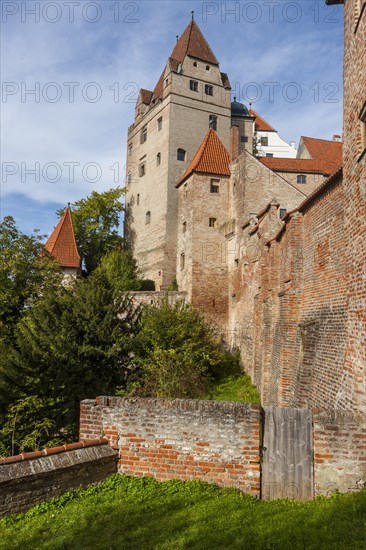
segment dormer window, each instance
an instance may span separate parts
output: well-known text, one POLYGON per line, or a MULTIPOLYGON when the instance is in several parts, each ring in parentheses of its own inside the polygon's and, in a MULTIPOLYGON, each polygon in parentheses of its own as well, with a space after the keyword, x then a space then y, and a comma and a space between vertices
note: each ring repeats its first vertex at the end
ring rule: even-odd
POLYGON ((213 96, 213 86, 208 84, 205 84, 205 94, 211 96, 213 96))
POLYGON ((198 92, 198 81, 192 80, 190 80, 190 90, 193 91, 198 92))
POLYGON ((147 141, 147 126, 144 126, 141 131, 140 138, 141 144, 147 141))
POLYGON ((185 161, 186 155, 186 151, 183 149, 179 148, 177 151, 177 160, 181 161, 185 161))

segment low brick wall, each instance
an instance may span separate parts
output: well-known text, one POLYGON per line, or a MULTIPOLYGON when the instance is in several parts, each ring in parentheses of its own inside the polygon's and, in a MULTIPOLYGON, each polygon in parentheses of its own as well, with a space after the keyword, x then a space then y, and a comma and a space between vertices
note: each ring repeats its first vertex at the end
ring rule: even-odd
POLYGON ((152 476, 159 480, 165 480, 173 478, 187 480, 197 479, 216 483, 221 486, 231 486, 260 497, 260 434, 261 408, 258 404, 187 400, 162 400, 142 398, 99 397, 95 400, 86 400, 81 403, 81 424, 80 439, 84 440, 105 435, 112 446, 120 450, 119 472, 139 476, 152 476))
POLYGON ((346 411, 316 410, 313 413, 314 447, 314 463, 315 495, 328 494, 337 489, 341 492, 346 492, 360 489, 366 481, 366 424, 364 415, 346 411))
POLYGON ((117 471, 117 453, 109 447, 107 439, 85 441, 62 446, 0 459, 0 517, 10 514, 23 512, 38 503, 61 495, 66 492, 81 487, 85 487, 104 480, 108 476, 117 471))

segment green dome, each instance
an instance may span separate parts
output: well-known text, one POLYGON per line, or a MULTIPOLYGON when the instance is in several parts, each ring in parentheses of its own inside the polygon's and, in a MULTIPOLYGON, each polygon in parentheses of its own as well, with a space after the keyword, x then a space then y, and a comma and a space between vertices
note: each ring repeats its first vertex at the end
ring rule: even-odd
POLYGON ((250 116, 249 112, 246 106, 242 103, 236 101, 236 97, 234 97, 234 101, 231 104, 231 113, 232 117, 245 117, 250 116))

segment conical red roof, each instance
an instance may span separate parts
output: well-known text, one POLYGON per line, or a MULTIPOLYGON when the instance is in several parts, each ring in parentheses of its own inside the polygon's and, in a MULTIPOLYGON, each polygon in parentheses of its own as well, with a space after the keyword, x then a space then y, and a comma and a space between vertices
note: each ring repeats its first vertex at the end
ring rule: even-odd
POLYGON ((56 227, 47 241, 44 248, 60 263, 61 267, 67 267, 80 268, 80 257, 77 248, 74 232, 71 211, 68 207, 56 227))
POLYGON ((230 171, 229 167, 231 160, 228 152, 213 129, 209 129, 195 156, 184 174, 175 186, 178 187, 182 183, 194 172, 206 173, 216 175, 230 176, 230 171))

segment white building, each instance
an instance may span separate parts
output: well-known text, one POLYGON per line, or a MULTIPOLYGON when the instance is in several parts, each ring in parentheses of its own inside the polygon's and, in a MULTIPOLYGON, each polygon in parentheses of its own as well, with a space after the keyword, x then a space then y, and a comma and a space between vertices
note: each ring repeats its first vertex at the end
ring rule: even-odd
POLYGON ((257 138, 257 147, 259 156, 263 157, 286 158, 296 158, 297 154, 296 145, 294 141, 289 144, 282 139, 274 128, 258 114, 254 110, 250 109, 249 112, 251 116, 255 117, 255 130, 257 138))

